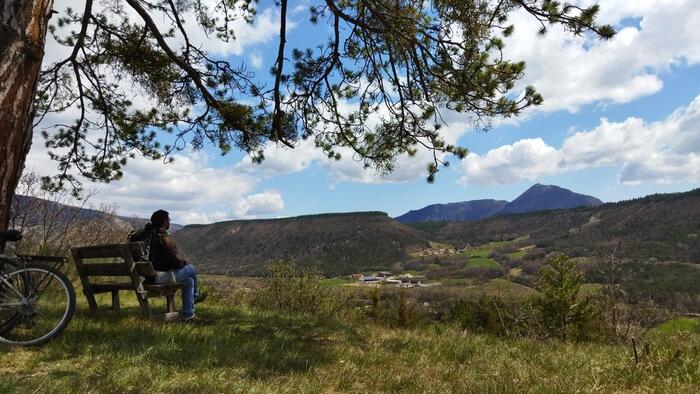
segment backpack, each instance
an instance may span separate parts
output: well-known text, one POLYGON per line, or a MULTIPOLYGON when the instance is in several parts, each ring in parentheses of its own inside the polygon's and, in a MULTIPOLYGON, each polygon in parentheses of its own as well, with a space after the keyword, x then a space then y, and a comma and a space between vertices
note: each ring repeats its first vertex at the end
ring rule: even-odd
POLYGON ((139 229, 130 231, 127 237, 128 242, 141 242, 144 244, 146 253, 145 255, 148 261, 152 260, 150 254, 153 234, 155 229, 149 225, 146 225, 143 229, 139 229))

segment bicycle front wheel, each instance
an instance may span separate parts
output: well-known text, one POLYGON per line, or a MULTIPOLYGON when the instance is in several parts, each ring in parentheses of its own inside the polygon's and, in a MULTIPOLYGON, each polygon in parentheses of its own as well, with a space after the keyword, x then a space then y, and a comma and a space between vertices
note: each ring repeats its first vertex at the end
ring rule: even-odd
POLYGON ((0 275, 0 343, 25 346, 36 346, 41 345, 58 336, 66 327, 72 318, 75 311, 76 298, 74 289, 68 278, 61 272, 53 268, 35 265, 31 265, 24 268, 19 268, 7 274, 0 275))

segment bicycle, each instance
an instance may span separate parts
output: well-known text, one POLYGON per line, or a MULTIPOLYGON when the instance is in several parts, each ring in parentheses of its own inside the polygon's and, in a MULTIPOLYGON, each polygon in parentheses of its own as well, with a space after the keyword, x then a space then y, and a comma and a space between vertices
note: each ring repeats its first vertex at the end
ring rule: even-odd
MULTIPOLYGON (((0 254, 0 344, 27 346, 37 346, 42 345, 60 335, 72 319, 76 305, 75 291, 69 279, 57 268, 67 260, 63 257, 19 255, 11 256, 0 254)), ((15 242, 22 238, 21 232, 14 230, 0 231, 0 241, 15 242)))

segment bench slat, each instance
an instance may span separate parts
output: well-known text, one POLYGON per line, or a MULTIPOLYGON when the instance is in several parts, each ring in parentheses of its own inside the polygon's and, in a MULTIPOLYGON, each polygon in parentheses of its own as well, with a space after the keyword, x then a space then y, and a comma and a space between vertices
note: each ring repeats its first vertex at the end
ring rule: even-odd
POLYGON ((96 283, 91 285, 91 289, 93 293, 100 293, 111 292, 115 290, 133 290, 134 287, 132 283, 96 283))
POLYGON ((169 283, 167 284, 145 284, 144 287, 147 290, 152 291, 165 290, 176 289, 181 289, 185 287, 185 285, 181 283, 169 283))
POLYGON ((133 243, 90 246, 72 248, 72 252, 76 258, 84 259, 118 257, 123 257, 123 246, 128 245, 133 259, 137 259, 145 255, 142 243, 136 242, 131 242, 133 243))
POLYGON ((82 272, 81 274, 88 276, 129 276, 129 270, 123 262, 119 263, 92 263, 82 264, 81 268, 82 272))

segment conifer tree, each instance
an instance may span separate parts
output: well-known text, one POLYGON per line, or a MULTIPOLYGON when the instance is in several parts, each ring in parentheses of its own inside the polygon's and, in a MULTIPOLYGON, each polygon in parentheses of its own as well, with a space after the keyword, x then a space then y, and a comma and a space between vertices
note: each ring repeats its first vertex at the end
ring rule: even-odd
POLYGON ((540 271, 540 278, 537 285, 540 294, 535 300, 535 304, 539 313, 539 318, 543 332, 546 336, 557 337, 563 339, 569 338, 578 340, 585 339, 590 335, 590 328, 594 315, 594 310, 589 297, 580 296, 580 290, 583 283, 583 274, 576 269, 576 261, 565 255, 560 255, 550 259, 540 271))

